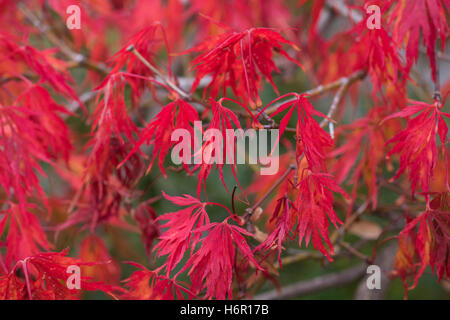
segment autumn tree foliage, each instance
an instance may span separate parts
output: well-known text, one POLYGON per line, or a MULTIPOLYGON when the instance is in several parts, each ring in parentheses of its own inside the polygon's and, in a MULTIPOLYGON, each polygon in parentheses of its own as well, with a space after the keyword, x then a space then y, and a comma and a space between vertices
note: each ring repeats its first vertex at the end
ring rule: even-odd
POLYGON ((450 278, 450 209, 448 125, 449 56, 446 52, 450 0, 325 1, 294 0, 214 1, 205 0, 95 1, 73 0, 24 1, 0 0, 0 299, 76 299, 90 296, 86 291, 98 291, 113 299, 249 299, 272 287, 283 290, 279 281, 286 265, 312 260, 324 275, 333 263, 342 266, 380 264, 388 279, 402 283, 405 297, 419 284, 425 273, 432 273, 441 284, 450 278), (224 163, 172 163, 170 155, 177 143, 171 136, 179 128, 190 134, 192 144, 200 144, 191 156, 201 153, 204 160, 218 156, 208 141, 195 138, 195 123, 202 122, 201 132, 216 128, 225 142, 230 129, 279 129, 279 170, 273 175, 259 175, 260 164, 237 164, 223 154, 224 163), (81 267, 80 289, 67 286, 69 266, 81 267), (67 28, 70 5, 80 8, 80 29, 67 28), (389 262, 379 260, 380 252, 393 247, 389 262))

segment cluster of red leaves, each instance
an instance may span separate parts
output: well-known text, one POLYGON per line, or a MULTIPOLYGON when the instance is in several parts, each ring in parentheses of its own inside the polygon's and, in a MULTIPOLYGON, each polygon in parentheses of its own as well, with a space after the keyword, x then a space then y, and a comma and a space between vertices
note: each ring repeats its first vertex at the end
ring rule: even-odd
POLYGON ((205 298, 214 298, 223 300, 228 297, 230 300, 232 296, 231 286, 233 277, 233 271, 236 266, 236 253, 239 252, 242 257, 240 263, 252 263, 257 270, 262 270, 258 263, 254 257, 251 249, 243 236, 251 236, 253 235, 239 227, 229 224, 226 219, 223 223, 212 223, 196 229, 194 233, 200 233, 207 230, 209 234, 201 240, 201 249, 194 253, 186 263, 181 271, 190 269, 189 273, 192 285, 192 290, 197 293, 201 292, 203 288, 206 288, 205 298))
POLYGON ((333 209, 333 192, 338 192, 346 196, 345 192, 337 186, 332 176, 327 173, 326 157, 333 145, 333 141, 330 135, 322 129, 312 115, 328 118, 314 108, 305 95, 293 93, 279 97, 267 105, 262 111, 288 96, 294 96, 288 101, 280 104, 271 115, 271 118, 282 112, 288 110, 286 114, 280 122, 280 136, 283 134, 296 108, 298 117, 296 129, 296 159, 299 170, 299 180, 293 186, 297 195, 294 203, 290 209, 290 202, 285 196, 280 199, 272 218, 280 220, 279 225, 260 247, 265 249, 271 248, 277 241, 279 245, 291 232, 298 234, 300 247, 304 238, 307 246, 311 239, 315 249, 321 251, 328 259, 332 260, 322 241, 328 245, 331 254, 333 254, 333 248, 328 236, 329 230, 328 217, 337 229, 337 223, 342 223, 337 217, 333 209), (285 212, 282 216, 278 216, 282 205, 285 212), (306 165, 302 165, 303 156, 306 160, 306 165))
MULTIPOLYGON (((314 51, 315 54, 324 54, 325 63, 318 65, 320 80, 332 80, 361 69, 366 70, 372 81, 372 95, 375 106, 367 115, 348 125, 339 126, 336 139, 344 142, 329 154, 338 183, 342 183, 349 177, 348 181, 353 187, 349 212, 351 213, 357 198, 361 180, 367 187, 370 201, 374 210, 377 206, 380 185, 388 183, 408 173, 413 200, 419 189, 421 194, 432 192, 433 181, 440 180, 439 191, 448 194, 448 168, 437 171, 439 165, 446 167, 447 157, 447 123, 448 113, 443 111, 445 100, 445 90, 443 97, 435 96, 435 101, 431 103, 413 101, 407 106, 406 84, 413 64, 417 63, 421 40, 425 47, 430 63, 431 77, 434 82, 439 82, 437 71, 436 50, 438 37, 443 51, 448 37, 448 14, 446 10, 450 4, 447 0, 418 0, 408 1, 371 1, 363 4, 362 1, 351 7, 353 18, 358 16, 359 12, 365 17, 366 6, 374 4, 381 8, 381 24, 379 29, 369 30, 366 26, 367 18, 355 22, 348 31, 335 34, 328 40, 321 38, 317 29, 320 12, 325 9, 325 1, 319 1, 314 4, 313 27, 310 31, 310 38, 317 38, 319 50, 314 51), (380 179, 384 168, 392 171, 391 165, 384 166, 385 161, 398 154, 399 158, 399 165, 396 175, 387 182, 380 179), (402 130, 401 117, 407 120, 406 128, 402 130)), ((435 218, 428 209, 407 225, 399 238, 399 252, 394 274, 400 275, 405 281, 407 275, 414 275, 417 281, 427 265, 442 271, 447 266, 445 246, 439 249, 442 256, 439 268, 426 250, 434 246, 431 238, 441 235, 445 240, 449 235, 449 230, 440 223, 440 228, 431 227, 425 233, 425 225, 430 225, 435 218), (420 268, 413 268, 415 258, 420 268), (416 242, 416 228, 419 228, 418 240, 416 242)), ((442 218, 448 214, 448 208, 441 208, 442 218)), ((440 276, 445 278, 445 272, 441 271, 440 276)), ((431 207, 426 196, 427 208, 431 207)))
MULTIPOLYGON (((191 286, 189 292, 197 295, 206 287, 205 298, 212 298, 223 299, 232 297, 232 286, 233 272, 236 262, 236 248, 242 256, 240 263, 246 263, 251 262, 255 268, 261 269, 244 237, 252 235, 238 226, 229 224, 227 219, 220 223, 211 223, 206 209, 206 205, 224 206, 214 203, 204 203, 189 195, 178 197, 169 196, 163 192, 164 197, 177 205, 187 207, 181 210, 164 214, 158 217, 157 221, 167 221, 160 227, 167 230, 159 237, 159 241, 154 250, 158 256, 168 256, 166 261, 161 267, 154 271, 137 271, 129 280, 128 285, 135 290, 142 290, 143 284, 136 273, 145 275, 147 279, 152 279, 151 294, 156 294, 155 298, 164 293, 159 292, 166 287, 160 288, 153 282, 164 281, 171 281, 174 285, 177 275, 186 270, 190 270, 188 274, 191 279, 191 286), (190 258, 171 280, 170 275, 180 262, 188 250, 192 253, 190 258), (165 277, 160 274, 164 269, 166 273, 165 277), (206 231, 208 235, 202 237, 206 231)), ((150 290, 145 286, 145 290, 150 290)))

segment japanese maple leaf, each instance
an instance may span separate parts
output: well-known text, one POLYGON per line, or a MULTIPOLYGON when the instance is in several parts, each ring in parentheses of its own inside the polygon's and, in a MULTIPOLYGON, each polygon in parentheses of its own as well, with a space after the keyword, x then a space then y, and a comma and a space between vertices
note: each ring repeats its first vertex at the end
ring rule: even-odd
POLYGON ((296 64, 301 65, 289 56, 283 48, 285 44, 298 50, 294 43, 286 39, 274 30, 266 28, 253 28, 240 32, 229 32, 208 39, 183 53, 200 52, 201 54, 192 61, 191 66, 196 71, 196 75, 192 90, 196 89, 201 79, 208 75, 213 78, 204 91, 204 97, 208 89, 210 98, 216 98, 220 89, 225 97, 227 88, 231 89, 235 95, 252 106, 261 105, 258 92, 264 76, 270 82, 276 92, 276 88, 271 75, 273 71, 280 72, 273 61, 273 52, 277 52, 296 64))
POLYGON ((26 211, 27 197, 35 192, 47 205, 45 193, 40 185, 37 173, 46 176, 40 165, 40 161, 51 163, 48 152, 49 148, 45 143, 48 134, 40 124, 38 120, 41 113, 25 108, 10 106, 0 106, 0 147, 2 151, 0 154, 0 184, 8 196, 11 197, 13 193, 24 213, 26 211))
POLYGON ((379 125, 382 119, 386 109, 382 107, 378 107, 370 110, 367 116, 353 122, 352 124, 339 126, 336 132, 336 139, 341 138, 344 143, 328 154, 330 158, 339 157, 334 164, 333 167, 337 183, 340 184, 349 176, 349 181, 353 186, 351 200, 349 207, 351 211, 359 189, 361 180, 367 185, 369 197, 372 203, 372 208, 375 209, 377 205, 378 193, 378 185, 377 180, 379 164, 385 159, 385 144, 387 140, 387 127, 379 125))
POLYGON ((286 110, 288 110, 281 120, 279 126, 279 137, 282 136, 294 111, 297 110, 298 119, 296 128, 297 140, 297 161, 302 154, 304 154, 308 162, 309 167, 315 171, 326 171, 326 155, 333 145, 333 141, 330 135, 322 129, 317 121, 313 117, 313 115, 323 117, 328 119, 328 117, 316 110, 306 97, 306 94, 289 93, 274 100, 264 107, 260 113, 256 116, 257 120, 261 114, 269 107, 275 104, 279 101, 287 97, 291 96, 292 98, 278 104, 275 112, 270 115, 272 118, 286 110))
POLYGON ((345 196, 345 192, 338 186, 331 175, 322 173, 316 173, 306 170, 297 186, 298 191, 293 210, 298 222, 296 228, 299 238, 299 245, 300 247, 304 238, 307 247, 311 239, 315 249, 320 251, 327 257, 329 261, 333 261, 329 254, 333 255, 333 247, 329 238, 329 219, 336 228, 338 228, 337 224, 342 224, 333 208, 333 193, 340 193, 345 196), (328 251, 323 242, 328 245, 330 251, 328 251))
MULTIPOLYGON (((185 4, 177 0, 170 0, 163 2, 160 1, 154 2, 141 1, 134 3, 133 2, 131 15, 124 22, 124 27, 133 30, 138 30, 149 25, 149 21, 162 21, 166 35, 167 41, 171 46, 171 48, 175 47, 182 46, 186 40, 183 36, 183 32, 187 23, 188 14, 186 16, 185 4), (133 23, 129 25, 129 19, 132 19, 133 23)), ((158 41, 158 37, 152 41, 154 41, 154 42, 158 41)))
POLYGON ((391 11, 390 16, 393 27, 393 36, 396 41, 400 43, 402 42, 406 43, 406 48, 407 68, 409 70, 413 62, 417 61, 419 49, 419 42, 421 34, 430 61, 432 78, 436 83, 436 71, 435 44, 439 35, 442 46, 442 51, 445 51, 445 40, 449 29, 447 24, 446 11, 450 6, 450 0, 402 0, 396 2, 394 10, 391 11))
POLYGON ((48 242, 47 237, 38 220, 30 210, 34 206, 30 205, 26 205, 25 210, 16 204, 9 203, 9 208, 2 212, 3 216, 0 215, 0 236, 6 231, 5 227, 7 222, 9 221, 9 228, 7 229, 6 246, 6 266, 9 267, 12 263, 38 253, 43 249, 48 250, 53 246, 48 242))
POLYGON ((80 251, 78 256, 81 261, 91 261, 97 263, 94 265, 86 265, 81 268, 81 274, 86 277, 103 283, 114 284, 118 284, 120 279, 120 268, 118 263, 111 256, 105 243, 102 238, 94 234, 91 234, 84 238, 80 246, 80 251))
POLYGON ((430 180, 433 175, 433 171, 435 167, 438 150, 436 141, 437 135, 439 135, 441 144, 442 152, 444 152, 444 148, 447 141, 447 135, 448 129, 443 117, 450 117, 450 114, 441 111, 441 106, 438 102, 432 105, 417 101, 412 101, 413 104, 385 118, 382 122, 395 118, 408 118, 408 122, 406 128, 398 133, 391 139, 386 144, 396 143, 387 155, 390 156, 395 153, 400 153, 400 166, 393 180, 399 178, 402 173, 408 170, 411 184, 412 193, 413 197, 418 186, 424 192, 429 192, 430 180), (420 113, 414 118, 410 118, 417 113, 420 113))
POLYGON ((93 117, 92 131, 91 129, 92 138, 89 143, 92 147, 90 162, 95 161, 97 166, 101 166, 101 164, 108 160, 111 138, 117 138, 121 144, 125 142, 125 137, 129 141, 135 141, 135 135, 138 131, 131 118, 128 112, 123 93, 125 87, 126 79, 133 78, 122 73, 118 73, 107 77, 95 90, 99 91, 97 98, 97 105, 93 117))
POLYGON ((263 251, 267 251, 274 248, 278 249, 278 260, 280 267, 282 266, 281 259, 281 255, 282 245, 286 238, 290 237, 290 233, 292 228, 292 214, 291 216, 292 201, 285 194, 285 196, 277 200, 275 208, 273 213, 270 219, 270 222, 274 223, 275 227, 265 240, 253 250, 257 251, 261 250, 263 251))
MULTIPOLYGON (((158 164, 162 173, 166 176, 166 172, 163 166, 164 160, 171 147, 175 145, 178 141, 172 141, 172 133, 177 129, 183 129, 189 132, 191 139, 191 145, 194 145, 193 141, 196 139, 193 128, 194 122, 198 120, 198 113, 194 107, 185 101, 180 99, 177 99, 164 107, 141 132, 139 140, 135 145, 133 149, 124 160, 122 163, 126 162, 133 154, 137 152, 144 143, 151 144, 154 146, 152 159, 146 172, 150 171, 155 160, 158 159, 158 164)), ((183 163, 185 169, 190 172, 188 165, 189 164, 183 163)))
POLYGON ((157 218, 155 210, 147 203, 143 201, 136 209, 134 214, 134 218, 138 224, 139 228, 141 231, 141 238, 144 244, 147 255, 151 258, 151 254, 153 242, 160 234, 159 226, 156 221, 157 218))
MULTIPOLYGON (((410 222, 400 234, 402 241, 418 227, 414 244, 418 261, 414 264, 409 263, 409 267, 412 272, 416 272, 414 282, 409 289, 415 288, 419 279, 425 270, 427 266, 430 266, 432 271, 437 273, 439 281, 441 278, 449 279, 450 275, 450 213, 448 210, 448 203, 446 203, 447 211, 442 211, 442 208, 435 209, 428 207, 426 211, 422 213, 415 219, 410 222), (418 266, 417 270, 414 266, 418 266)), ((409 251, 408 257, 412 260, 412 255, 409 251)))
MULTIPOLYGON (((317 54, 324 54, 323 60, 318 67, 321 69, 319 76, 322 82, 327 82, 341 77, 344 75, 349 75, 360 70, 365 70, 370 78, 372 85, 372 93, 373 99, 377 102, 380 96, 385 104, 387 100, 385 91, 391 86, 397 91, 401 91, 404 87, 408 78, 408 71, 402 58, 400 52, 400 43, 392 38, 387 27, 387 23, 382 19, 379 29, 367 29, 367 19, 363 19, 348 31, 336 34, 333 38, 322 46, 321 51, 317 54), (341 61, 346 61, 346 64, 338 63, 341 61)), ((389 1, 383 4, 379 3, 381 17, 389 8, 389 1)))
POLYGON ((241 190, 243 190, 237 178, 237 171, 235 150, 234 145, 239 133, 236 133, 235 129, 242 129, 238 118, 232 110, 223 105, 223 101, 231 101, 243 107, 247 112, 253 116, 249 109, 244 105, 232 99, 226 98, 222 98, 218 101, 210 100, 211 104, 212 118, 206 132, 220 132, 220 136, 209 136, 205 135, 203 144, 200 150, 196 150, 195 157, 201 156, 201 164, 197 165, 194 170, 200 168, 198 176, 197 196, 200 196, 202 184, 206 188, 206 180, 215 164, 219 171, 219 175, 223 185, 228 190, 223 175, 223 168, 225 163, 231 164, 231 168, 232 174, 241 190))
POLYGON ((160 31, 164 40, 164 42, 168 51, 168 64, 169 78, 171 75, 171 63, 170 54, 165 32, 160 22, 155 22, 144 28, 132 36, 128 41, 109 61, 112 66, 110 73, 112 75, 119 72, 126 66, 126 72, 134 75, 138 75, 141 77, 131 77, 129 81, 133 94, 132 96, 135 103, 141 95, 144 88, 149 84, 152 84, 146 78, 154 76, 154 72, 145 65, 131 49, 134 48, 138 53, 142 57, 156 69, 158 69, 158 65, 155 63, 154 58, 155 53, 160 45, 161 41, 158 37, 158 31, 160 31))
POLYGON ((403 65, 395 42, 384 28, 371 30, 367 30, 365 21, 360 25, 360 29, 356 31, 365 34, 360 39, 357 45, 353 46, 351 50, 360 50, 363 56, 361 60, 364 64, 360 67, 367 70, 373 84, 373 97, 377 97, 377 92, 382 92, 382 85, 389 86, 393 86, 397 88, 404 86, 407 79, 407 70, 403 65))
POLYGON ((257 270, 262 270, 254 256, 244 237, 252 235, 240 227, 228 224, 226 219, 223 223, 214 223, 208 224, 194 231, 199 234, 207 230, 210 231, 208 235, 202 239, 201 246, 194 255, 192 255, 180 273, 188 269, 192 284, 191 289, 194 293, 200 293, 202 289, 206 289, 205 298, 211 299, 214 298, 222 300, 227 298, 232 299, 232 292, 231 288, 236 259, 236 251, 240 252, 246 263, 251 262, 257 270))
POLYGON ((126 286, 130 288, 126 293, 121 296, 125 299, 138 300, 177 300, 186 298, 190 299, 196 297, 192 292, 173 279, 163 275, 158 274, 156 271, 149 270, 143 266, 139 264, 131 262, 127 262, 127 263, 140 269, 141 270, 136 271, 128 278, 124 281, 126 286))
POLYGON ((88 158, 83 176, 83 188, 90 189, 88 195, 91 199, 91 210, 83 210, 72 222, 77 223, 96 212, 98 217, 105 207, 108 211, 107 216, 117 216, 113 214, 119 206, 122 195, 116 191, 122 187, 130 188, 142 173, 142 159, 136 155, 128 155, 130 150, 129 144, 135 142, 138 131, 128 112, 123 93, 127 80, 134 76, 121 73, 117 73, 107 77, 97 89, 99 92, 97 98, 97 105, 93 117, 93 122, 90 139, 87 145, 92 148, 88 158), (112 179, 120 182, 105 184, 112 179), (117 168, 120 163, 122 167, 117 168))
POLYGON ((46 89, 37 85, 33 85, 16 99, 16 104, 30 110, 35 114, 31 115, 31 120, 35 121, 39 132, 35 132, 34 134, 46 152, 49 158, 55 159, 61 154, 66 162, 68 161, 70 152, 72 151, 72 147, 70 139, 70 133, 68 128, 61 115, 74 115, 62 106, 57 104, 46 89))
MULTIPOLYGON (((12 270, 8 274, 0 276, 0 299, 42 300, 57 300, 76 299, 79 292, 77 289, 69 289, 66 283, 71 274, 67 272, 69 266, 80 266, 92 263, 83 262, 74 258, 66 257, 67 249, 59 253, 55 252, 39 253, 19 261, 12 270), (16 271, 21 268, 25 279, 19 278, 16 271)), ((90 281, 85 277, 81 276, 80 282, 82 290, 100 290, 111 294, 116 289, 111 286, 107 286, 97 282, 90 281)))
POLYGON ((32 196, 34 190, 43 201, 49 211, 51 210, 47 205, 46 197, 40 185, 37 173, 46 176, 40 166, 40 161, 52 164, 55 159, 62 158, 67 161, 72 148, 69 131, 61 116, 68 113, 64 108, 56 103, 45 89, 38 85, 28 85, 24 90, 15 100, 12 106, 0 106, 0 147, 2 151, 0 155, 0 184, 9 196, 13 193, 24 211, 28 196, 32 196))

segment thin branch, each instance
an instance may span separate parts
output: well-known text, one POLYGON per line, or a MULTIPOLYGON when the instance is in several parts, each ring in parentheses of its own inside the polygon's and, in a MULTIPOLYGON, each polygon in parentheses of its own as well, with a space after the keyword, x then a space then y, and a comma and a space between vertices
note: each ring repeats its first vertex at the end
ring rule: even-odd
MULTIPOLYGON (((79 96, 79 99, 83 104, 87 102, 96 96, 99 93, 96 91, 89 91, 84 93, 79 96)), ((76 111, 80 106, 80 102, 74 100, 67 104, 67 109, 72 112, 76 111)))
POLYGON ((333 100, 326 118, 321 121, 320 126, 322 128, 324 128, 328 123, 330 127, 330 134, 333 139, 334 139, 334 124, 328 119, 332 119, 336 111, 339 104, 342 100, 344 96, 344 95, 348 88, 350 83, 348 78, 345 78, 341 80, 341 85, 333 100))
POLYGON ((330 238, 331 239, 331 243, 334 244, 340 241, 343 237, 346 230, 348 230, 351 225, 364 213, 368 206, 370 202, 371 201, 367 200, 356 210, 356 212, 346 219, 344 223, 339 229, 334 231, 330 238))
POLYGON ((359 279, 364 275, 366 268, 366 264, 358 264, 358 265, 342 271, 321 276, 313 279, 300 282, 281 288, 281 291, 274 290, 255 296, 254 299, 261 300, 277 300, 295 298, 320 291, 333 287, 339 287, 355 281, 359 279))
POLYGON ((289 264, 296 263, 310 258, 319 259, 323 258, 323 255, 315 251, 303 251, 292 255, 286 256, 281 259, 282 264, 276 263, 274 267, 277 269, 281 269, 281 266, 285 266, 289 264))
POLYGON ((343 241, 340 241, 339 244, 341 246, 349 252, 356 257, 369 264, 371 264, 371 262, 370 258, 366 255, 365 255, 353 247, 348 243, 343 241))
POLYGON ((433 95, 433 100, 440 104, 441 102, 441 94, 440 89, 441 91, 440 84, 440 79, 439 60, 435 58, 437 57, 436 50, 435 51, 434 55, 435 61, 435 65, 436 63, 435 70, 435 79, 436 77, 435 85, 435 89, 433 95))

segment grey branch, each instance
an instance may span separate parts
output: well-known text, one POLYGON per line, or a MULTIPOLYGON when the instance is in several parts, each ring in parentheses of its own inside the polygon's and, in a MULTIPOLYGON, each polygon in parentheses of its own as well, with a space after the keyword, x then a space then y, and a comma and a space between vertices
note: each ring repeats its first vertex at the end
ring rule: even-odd
POLYGON ((348 269, 334 273, 329 274, 312 279, 296 283, 282 288, 281 291, 274 290, 255 296, 254 299, 263 300, 277 300, 295 298, 330 288, 347 284, 355 281, 361 278, 365 274, 366 268, 366 264, 362 263, 348 269))

